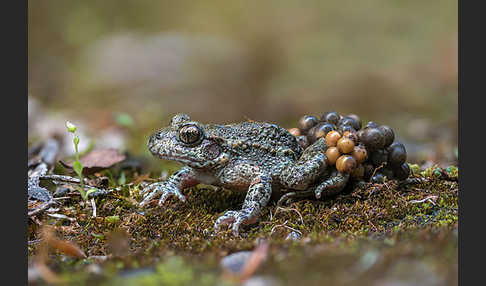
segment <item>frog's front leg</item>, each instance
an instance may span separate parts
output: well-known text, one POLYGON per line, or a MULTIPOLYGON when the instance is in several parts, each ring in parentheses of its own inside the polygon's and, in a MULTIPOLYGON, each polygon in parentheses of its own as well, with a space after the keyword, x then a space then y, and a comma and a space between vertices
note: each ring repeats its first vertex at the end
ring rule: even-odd
POLYGON ((349 179, 350 175, 348 173, 344 173, 338 172, 337 170, 333 172, 332 171, 330 178, 326 180, 317 186, 314 191, 315 197, 319 200, 323 194, 326 196, 330 196, 338 193, 342 191, 345 187, 349 179))
POLYGON ((297 162, 290 164, 283 169, 280 175, 280 180, 281 184, 290 189, 304 191, 326 173, 328 167, 326 154, 327 146, 323 137, 321 138, 306 149, 297 162))
POLYGON ((250 185, 241 210, 239 211, 228 211, 217 219, 214 226, 215 230, 218 231, 221 225, 226 225, 224 224, 232 225, 232 231, 234 235, 238 235, 239 231, 240 225, 251 223, 255 220, 263 207, 266 206, 271 197, 272 187, 272 178, 267 175, 261 175, 253 179, 250 185))
POLYGON ((143 201, 140 203, 140 207, 145 205, 152 200, 152 198, 160 194, 159 206, 163 204, 167 199, 171 195, 175 195, 184 202, 186 201, 185 196, 180 191, 184 189, 199 184, 199 180, 197 179, 197 175, 191 167, 185 166, 169 177, 166 181, 153 183, 143 189, 142 192, 143 194, 147 193, 144 197, 143 201))

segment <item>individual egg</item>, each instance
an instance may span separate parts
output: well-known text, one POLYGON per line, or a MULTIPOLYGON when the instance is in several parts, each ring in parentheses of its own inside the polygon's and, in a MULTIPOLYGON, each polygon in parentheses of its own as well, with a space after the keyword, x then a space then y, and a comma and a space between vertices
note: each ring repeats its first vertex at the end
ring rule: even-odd
POLYGON ((340 119, 340 115, 336 112, 327 112, 320 118, 323 120, 327 121, 327 122, 335 125, 338 124, 338 123, 340 119))
POLYGON ((349 138, 343 137, 342 137, 338 140, 337 145, 337 146, 340 152, 346 154, 351 153, 354 149, 355 145, 354 141, 349 138))
POLYGON ((325 138, 326 144, 329 147, 334 147, 337 145, 337 141, 341 138, 341 134, 339 132, 335 131, 330 131, 326 136, 325 138))
POLYGON ((386 163, 388 160, 388 152, 384 149, 379 149, 374 151, 372 151, 370 156, 370 160, 375 167, 378 167, 384 163, 386 163))
POLYGON ((378 124, 372 121, 370 121, 366 124, 365 128, 377 128, 378 126, 378 124))
POLYGON ((339 121, 338 125, 341 126, 350 126, 355 130, 359 130, 361 127, 359 123, 357 121, 350 117, 344 117, 339 121))
POLYGON ((359 163, 366 161, 367 157, 368 157, 366 148, 364 146, 360 145, 356 146, 355 146, 352 153, 351 154, 356 160, 359 163))
POLYGON ((352 178, 359 179, 363 178, 365 173, 365 167, 364 169, 363 165, 359 164, 357 167, 352 170, 350 174, 352 178))
POLYGON ((375 183, 384 183, 385 181, 385 177, 382 173, 378 172, 376 172, 374 176, 371 179, 372 182, 375 183))
POLYGON ((396 167, 401 165, 406 161, 407 155, 404 145, 398 142, 394 142, 387 148, 388 152, 388 161, 392 166, 396 167))
POLYGON ((329 132, 334 130, 335 129, 334 125, 333 125, 329 123, 323 122, 311 128, 308 133, 311 144, 321 138, 324 138, 329 132))
POLYGON ((339 126, 338 129, 341 133, 348 132, 356 132, 356 131, 352 126, 348 125, 343 125, 345 126, 339 126))
POLYGON ((377 128, 383 133, 384 139, 384 147, 387 147, 391 145, 395 139, 394 132, 391 127, 390 127, 386 125, 382 125, 377 128))
POLYGON ((384 145, 384 137, 381 131, 377 128, 365 128, 363 133, 361 137, 360 136, 360 141, 365 145, 367 149, 371 151, 379 149, 383 149, 384 145))
POLYGON ((325 154, 328 160, 328 164, 331 165, 335 165, 337 160, 341 155, 337 147, 330 147, 326 150, 325 154))
POLYGON ((289 133, 290 133, 294 136, 297 137, 302 135, 300 129, 298 128, 290 128, 292 129, 288 129, 289 133))
POLYGON ((396 179, 400 180, 404 180, 408 178, 410 174, 410 168, 408 164, 408 163, 405 162, 398 167, 393 169, 394 175, 396 179))
POLYGON ((340 172, 346 173, 350 173, 357 165, 357 163, 355 159, 352 156, 348 155, 343 155, 339 157, 336 162, 336 169, 340 172))
POLYGON ((353 119, 357 122, 358 125, 356 126, 359 127, 355 130, 357 130, 361 129, 362 125, 362 122, 359 116, 355 114, 350 114, 346 116, 353 119))
POLYGON ((307 136, 303 135, 296 137, 297 142, 299 146, 303 149, 305 149, 309 146, 309 142, 307 136))
POLYGON ((304 115, 299 121, 298 126, 302 133, 304 134, 318 123, 318 119, 314 116, 310 115, 304 115))

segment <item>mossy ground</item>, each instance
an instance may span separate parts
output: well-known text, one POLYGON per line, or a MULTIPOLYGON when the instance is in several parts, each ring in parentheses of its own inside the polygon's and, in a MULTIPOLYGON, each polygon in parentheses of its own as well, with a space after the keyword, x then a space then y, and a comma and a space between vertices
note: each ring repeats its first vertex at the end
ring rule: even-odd
MULTIPOLYGON (((44 216, 39 218, 43 224, 55 225, 60 238, 73 241, 86 253, 88 259, 78 260, 54 253, 49 266, 70 284, 94 283, 112 285, 136 282, 140 285, 200 285, 233 284, 221 275, 219 264, 221 258, 236 251, 251 250, 264 239, 270 244, 268 259, 256 273, 274 277, 286 286, 305 281, 307 285, 318 285, 322 282, 343 285, 365 285, 369 283, 386 283, 388 277, 413 277, 422 275, 434 283, 445 282, 454 284, 457 278, 458 182, 432 172, 422 174, 428 178, 426 182, 401 188, 394 180, 381 184, 371 184, 364 189, 349 190, 323 201, 302 200, 281 208, 272 203, 262 213, 258 222, 242 229, 240 237, 234 237, 228 230, 215 235, 212 224, 225 210, 240 209, 245 194, 201 185, 186 192, 187 204, 171 198, 165 207, 138 208, 137 203, 141 198, 138 187, 131 187, 96 200, 97 217, 93 218, 90 206, 75 196, 63 202, 60 213, 75 219, 71 221, 44 216), (303 235, 298 241, 284 239, 293 230, 303 235), (89 269, 98 264, 102 269, 101 274, 95 274, 89 269), (403 271, 421 272, 407 276, 403 271), (104 256, 108 258, 101 262, 96 259, 104 256)), ((28 226, 29 240, 38 239, 40 225, 30 221, 28 226)), ((29 259, 35 257, 38 244, 29 245, 29 259)))

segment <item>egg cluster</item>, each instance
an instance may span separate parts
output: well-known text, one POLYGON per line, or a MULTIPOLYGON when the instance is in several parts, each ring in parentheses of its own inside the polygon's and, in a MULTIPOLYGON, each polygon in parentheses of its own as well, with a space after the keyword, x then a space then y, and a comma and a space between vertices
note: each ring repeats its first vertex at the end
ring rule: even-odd
POLYGON ((299 121, 298 128, 288 129, 296 137, 300 145, 305 148, 321 138, 325 140, 328 148, 325 153, 329 164, 333 166, 340 172, 350 173, 351 177, 358 179, 370 180, 376 182, 382 182, 385 178, 403 180, 409 176, 410 170, 406 160, 407 156, 405 148, 403 144, 395 141, 394 131, 389 126, 383 125, 378 125, 374 122, 369 121, 363 129, 361 120, 357 115, 351 114, 346 116, 342 116, 335 112, 326 112, 320 118, 310 115, 303 116, 299 121))

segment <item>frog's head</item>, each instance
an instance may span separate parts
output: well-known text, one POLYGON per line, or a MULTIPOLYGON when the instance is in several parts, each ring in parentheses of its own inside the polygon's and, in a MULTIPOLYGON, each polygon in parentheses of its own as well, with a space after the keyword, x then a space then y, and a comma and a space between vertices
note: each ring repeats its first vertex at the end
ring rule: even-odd
POLYGON ((163 159, 176 161, 185 165, 196 168, 205 168, 220 164, 227 162, 227 155, 223 153, 221 147, 215 142, 206 136, 206 126, 196 121, 192 121, 188 115, 184 114, 178 114, 173 117, 169 126, 159 130, 150 136, 148 143, 148 148, 153 155, 163 159))

